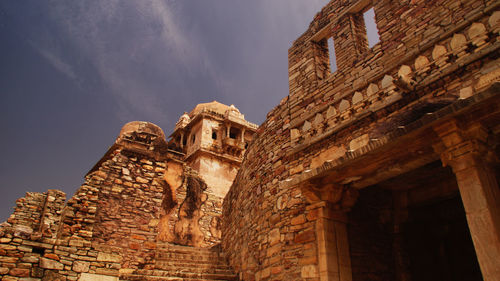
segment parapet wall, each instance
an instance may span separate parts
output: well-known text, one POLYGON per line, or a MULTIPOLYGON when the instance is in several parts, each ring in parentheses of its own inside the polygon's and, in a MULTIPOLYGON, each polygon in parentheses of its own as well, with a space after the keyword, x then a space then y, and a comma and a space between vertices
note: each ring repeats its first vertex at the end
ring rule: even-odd
MULTIPOLYGON (((268 114, 248 150, 237 177, 225 199, 223 207, 222 244, 232 265, 244 280, 320 280, 319 244, 323 238, 319 236, 317 220, 321 212, 324 196, 334 203, 332 209, 348 210, 357 199, 357 189, 373 184, 368 178, 350 177, 348 167, 342 172, 331 172, 330 183, 341 186, 337 193, 317 194, 308 191, 307 185, 317 176, 352 162, 376 148, 395 141, 398 137, 458 110, 457 102, 468 99, 471 105, 475 96, 500 80, 499 40, 500 22, 499 5, 497 1, 332 1, 316 15, 308 30, 295 41, 289 52, 289 72, 290 94, 268 114), (373 6, 381 41, 370 49, 366 47, 358 14, 373 6), (334 40, 339 70, 330 74, 326 41, 331 35, 334 40)), ((440 160, 429 145, 426 151, 413 151, 428 155, 427 161, 440 160)), ((357 162, 360 171, 370 168, 370 163, 357 162)), ((400 147, 398 151, 386 153, 402 153, 406 148, 400 147)))

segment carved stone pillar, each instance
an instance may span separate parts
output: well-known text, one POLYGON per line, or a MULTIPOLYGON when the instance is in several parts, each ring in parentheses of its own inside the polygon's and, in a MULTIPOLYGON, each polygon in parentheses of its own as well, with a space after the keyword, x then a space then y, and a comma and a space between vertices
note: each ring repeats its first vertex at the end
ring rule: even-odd
POLYGON ((327 202, 319 211, 319 215, 316 224, 316 229, 318 241, 318 250, 319 272, 321 281, 351 281, 352 279, 351 264, 347 230, 347 213, 343 211, 336 211, 332 205, 327 202))
POLYGON ((242 128, 241 133, 241 138, 240 142, 243 143, 245 142, 245 137, 244 139, 245 132, 245 128, 242 128))
POLYGON ((443 164, 451 166, 455 174, 464 206, 469 227, 484 281, 500 281, 500 190, 489 160, 493 158, 493 151, 487 145, 488 132, 478 124, 464 129, 459 127, 456 121, 452 121, 433 128, 442 140, 442 144, 436 145, 435 149, 440 153, 443 164))
POLYGON ((344 186, 333 184, 319 185, 308 185, 302 192, 312 203, 313 201, 318 209, 318 216, 316 222, 316 227, 318 254, 318 264, 319 276, 321 281, 352 281, 351 263, 347 229, 347 213, 355 202, 357 198, 358 194, 357 190, 344 186))

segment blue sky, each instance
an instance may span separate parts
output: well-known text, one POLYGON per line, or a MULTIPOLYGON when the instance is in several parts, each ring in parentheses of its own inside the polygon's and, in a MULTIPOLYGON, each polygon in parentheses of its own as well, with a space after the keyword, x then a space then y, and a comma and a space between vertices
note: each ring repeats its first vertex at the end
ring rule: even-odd
POLYGON ((0 113, 1 146, 0 175, 2 196, 0 200, 0 222, 10 215, 17 199, 28 191, 43 192, 51 188, 62 189, 70 197, 83 182, 83 176, 100 158, 114 141, 122 125, 133 120, 150 121, 160 126, 168 135, 181 114, 191 109, 198 103, 215 100, 228 104, 235 104, 249 121, 261 124, 269 110, 288 94, 287 51, 293 41, 304 32, 315 15, 327 1, 323 0, 177 0, 136 0, 132 1, 104 0, 71 1, 49 0, 5 0, 0 2, 0 113))

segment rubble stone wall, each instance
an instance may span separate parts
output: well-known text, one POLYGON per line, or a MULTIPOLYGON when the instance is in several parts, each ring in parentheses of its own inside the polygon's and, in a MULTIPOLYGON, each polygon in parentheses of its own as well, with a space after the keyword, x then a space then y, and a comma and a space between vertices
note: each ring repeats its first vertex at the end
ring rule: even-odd
MULTIPOLYGON (((419 121, 425 121, 434 112, 461 99, 471 97, 500 79, 499 39, 500 23, 499 3, 495 1, 391 1, 368 1, 331 1, 314 19, 305 33, 295 41, 289 52, 289 73, 290 93, 267 116, 250 146, 234 183, 225 198, 223 208, 222 245, 232 265, 244 280, 319 280, 317 238, 315 229, 318 207, 307 200, 302 190, 304 182, 318 174, 366 152, 375 145, 389 141, 391 137, 411 129, 419 121), (381 41, 369 50, 358 27, 360 20, 348 20, 373 5, 381 41), (333 36, 339 69, 335 73, 330 73, 325 39, 333 36)), ((355 184, 364 179, 345 179, 347 183, 355 184)))
POLYGON ((166 141, 161 139, 163 132, 149 122, 142 124, 127 124, 116 142, 85 178, 85 182, 66 203, 63 191, 51 190, 45 193, 30 193, 17 201, 14 214, 0 228, 0 274, 4 280, 25 280, 19 278, 36 278, 32 280, 117 280, 121 270, 153 269, 159 250, 165 242, 196 247, 210 247, 220 242, 220 219, 222 198, 207 191, 207 185, 198 173, 182 162, 177 154, 166 150, 166 141))

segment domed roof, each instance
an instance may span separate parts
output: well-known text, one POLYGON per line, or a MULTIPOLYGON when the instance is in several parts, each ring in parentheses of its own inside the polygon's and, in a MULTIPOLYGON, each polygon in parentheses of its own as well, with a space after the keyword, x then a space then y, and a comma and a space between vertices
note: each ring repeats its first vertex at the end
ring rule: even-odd
POLYGON ((211 101, 213 102, 199 104, 188 114, 192 117, 204 111, 212 111, 220 114, 224 114, 229 110, 240 112, 239 111, 234 105, 229 106, 218 102, 216 101, 211 101))
POLYGON ((158 137, 164 141, 166 140, 165 135, 161 128, 153 123, 141 121, 133 121, 128 123, 123 126, 117 139, 117 142, 122 139, 126 136, 130 135, 135 132, 138 133, 146 133, 157 136, 158 137))

